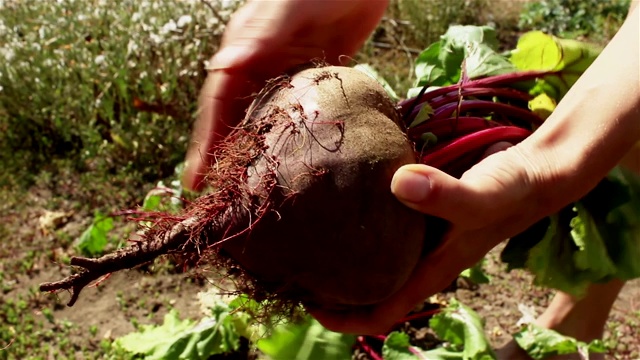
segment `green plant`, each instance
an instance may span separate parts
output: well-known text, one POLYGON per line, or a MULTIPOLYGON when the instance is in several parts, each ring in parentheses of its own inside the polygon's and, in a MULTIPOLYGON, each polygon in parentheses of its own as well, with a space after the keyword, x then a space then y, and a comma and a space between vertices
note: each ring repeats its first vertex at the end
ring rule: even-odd
POLYGON ((148 182, 168 176, 183 157, 199 89, 203 79, 205 61, 216 49, 224 26, 233 8, 221 8, 218 2, 182 1, 174 0, 152 1, 119 0, 113 1, 88 1, 66 0, 61 1, 9 0, 0 7, 0 53, 5 58, 0 64, 0 161, 7 176, 0 176, 0 186, 45 171, 52 175, 60 171, 59 160, 76 170, 104 174, 131 172, 148 182))
POLYGON ((538 30, 568 38, 583 37, 593 38, 599 41, 605 41, 615 33, 624 20, 629 8, 630 0, 545 0, 528 2, 521 13, 519 25, 522 30, 538 30))
POLYGON ((98 212, 95 213, 93 222, 82 234, 75 246, 80 253, 89 256, 94 256, 102 254, 109 241, 108 233, 113 229, 113 223, 114 219, 112 217, 104 215, 98 212))

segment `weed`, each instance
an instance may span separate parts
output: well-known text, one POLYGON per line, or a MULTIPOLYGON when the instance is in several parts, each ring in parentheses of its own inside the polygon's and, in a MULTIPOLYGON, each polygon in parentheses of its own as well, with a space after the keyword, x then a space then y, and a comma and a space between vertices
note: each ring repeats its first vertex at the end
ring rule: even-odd
POLYGON ((89 328, 89 333, 92 334, 90 335, 95 337, 97 335, 98 331, 98 329, 96 325, 91 325, 89 328))

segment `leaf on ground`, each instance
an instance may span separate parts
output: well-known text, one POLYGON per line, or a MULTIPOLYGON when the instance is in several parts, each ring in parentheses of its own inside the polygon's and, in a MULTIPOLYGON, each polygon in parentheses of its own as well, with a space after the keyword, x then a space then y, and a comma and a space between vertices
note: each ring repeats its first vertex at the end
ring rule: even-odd
POLYGON ((453 345, 445 349, 440 348, 425 352, 425 355, 430 354, 436 359, 458 359, 491 360, 496 359, 496 355, 491 346, 484 332, 484 325, 482 320, 478 314, 470 308, 453 299, 448 307, 431 319, 429 324, 439 338, 453 345))
POLYGON ((565 336, 555 331, 532 324, 528 324, 525 328, 514 335, 514 339, 521 348, 526 351, 528 355, 537 360, 546 358, 550 356, 580 353, 587 356, 591 353, 601 353, 606 352, 606 348, 600 340, 595 340, 590 343, 582 342, 570 337, 565 336))
POLYGON ((416 360, 420 358, 416 355, 409 350, 411 346, 409 339, 409 335, 405 333, 396 331, 389 334, 386 338, 383 347, 382 352, 384 360, 416 360))
POLYGON ((240 336, 236 328, 238 319, 230 313, 230 308, 225 304, 220 304, 212 309, 212 317, 206 318, 196 324, 189 320, 180 320, 177 312, 173 310, 166 314, 162 325, 156 326, 152 325, 142 326, 139 331, 124 336, 116 340, 116 346, 130 353, 144 355, 145 360, 204 360, 213 355, 229 353, 238 350, 240 343, 240 336))
POLYGON ((356 341, 356 337, 352 335, 337 333, 328 330, 315 320, 310 317, 306 317, 302 322, 289 324, 277 327, 273 330, 273 334, 267 338, 259 340, 257 344, 258 349, 274 360, 314 360, 337 359, 351 359, 352 348, 356 341))
POLYGON ((484 284, 489 283, 491 279, 489 275, 484 271, 484 264, 486 260, 483 257, 483 259, 470 268, 466 269, 461 272, 460 276, 464 277, 476 284, 484 284))
POLYGON ((98 212, 96 212, 92 223, 83 233, 75 245, 77 250, 86 256, 95 256, 101 254, 104 250, 108 242, 108 232, 113 229, 113 218, 102 214, 98 212))

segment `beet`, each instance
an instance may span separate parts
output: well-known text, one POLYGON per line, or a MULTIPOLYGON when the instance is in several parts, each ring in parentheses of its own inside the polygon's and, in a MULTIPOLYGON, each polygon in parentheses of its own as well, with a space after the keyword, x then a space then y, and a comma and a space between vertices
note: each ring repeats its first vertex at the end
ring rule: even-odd
POLYGON ((191 203, 182 214, 174 216, 164 215, 154 218, 154 225, 144 232, 143 240, 98 259, 73 258, 70 264, 84 267, 83 271, 61 281, 41 285, 41 291, 74 290, 69 305, 75 302, 81 289, 92 281, 106 274, 152 260, 159 255, 175 253, 199 259, 201 265, 210 264, 222 272, 232 270, 241 280, 238 289, 259 300, 267 298, 316 306, 339 307, 377 303, 390 296, 405 283, 422 254, 425 235, 425 220, 423 215, 402 205, 390 192, 391 177, 399 167, 416 161, 416 156, 394 105, 378 82, 357 70, 339 67, 308 68, 290 77, 281 77, 270 82, 248 109, 246 118, 215 151, 216 161, 206 178, 211 190, 191 203))

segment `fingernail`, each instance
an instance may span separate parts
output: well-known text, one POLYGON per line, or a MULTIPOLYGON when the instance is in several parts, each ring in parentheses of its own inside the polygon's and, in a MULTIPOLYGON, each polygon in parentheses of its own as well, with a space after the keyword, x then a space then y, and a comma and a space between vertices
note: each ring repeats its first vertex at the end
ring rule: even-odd
POLYGON ((212 58, 206 68, 208 70, 214 70, 227 69, 232 67, 237 64, 242 62, 252 55, 253 51, 249 48, 245 46, 231 45, 223 48, 216 54, 212 58))
POLYGON ((392 180, 391 187, 391 191, 396 197, 402 201, 414 203, 419 203, 425 200, 430 190, 430 180, 426 175, 407 169, 399 169, 395 174, 392 180))

